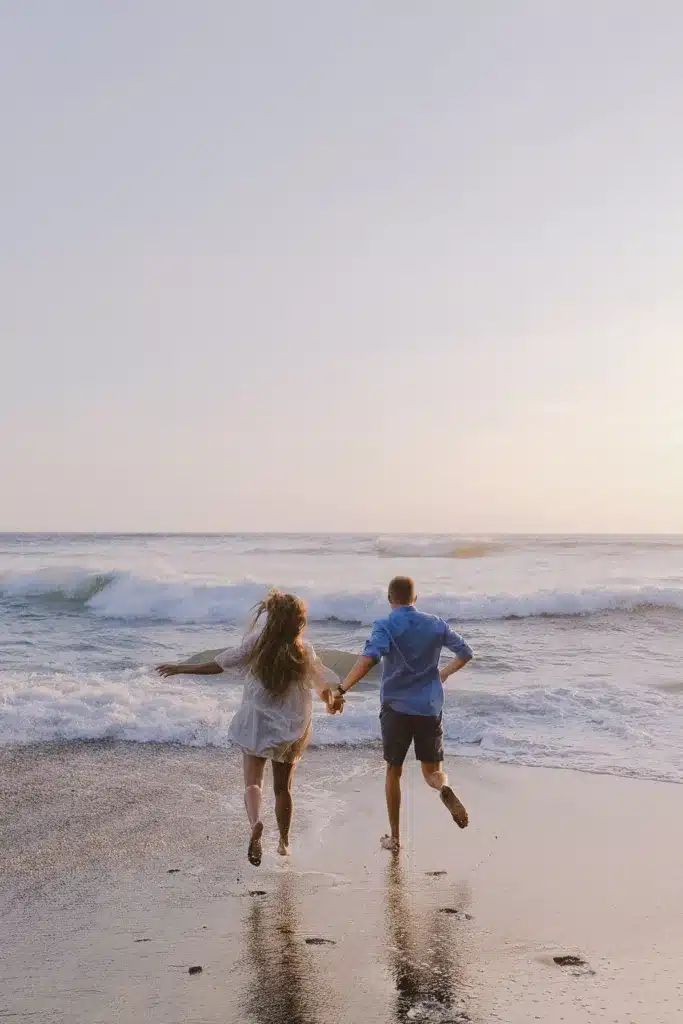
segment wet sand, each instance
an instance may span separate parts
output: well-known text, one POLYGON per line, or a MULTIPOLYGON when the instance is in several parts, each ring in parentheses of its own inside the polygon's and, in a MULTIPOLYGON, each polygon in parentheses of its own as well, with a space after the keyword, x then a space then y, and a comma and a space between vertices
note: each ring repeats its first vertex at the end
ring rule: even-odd
POLYGON ((451 760, 451 782, 469 807, 472 826, 462 833, 410 764, 406 772, 405 849, 397 860, 378 848, 384 822, 382 769, 376 751, 309 751, 298 773, 293 857, 277 858, 270 800, 262 868, 247 865, 239 761, 233 752, 147 745, 99 743, 0 750, 0 1019, 38 1024, 121 1022, 291 1024, 380 1022, 448 1024, 611 1021, 615 1024, 674 1024, 683 1004, 682 955, 683 874, 680 870, 683 788, 641 781, 451 760), (553 956, 575 956, 583 963, 558 966, 553 956))

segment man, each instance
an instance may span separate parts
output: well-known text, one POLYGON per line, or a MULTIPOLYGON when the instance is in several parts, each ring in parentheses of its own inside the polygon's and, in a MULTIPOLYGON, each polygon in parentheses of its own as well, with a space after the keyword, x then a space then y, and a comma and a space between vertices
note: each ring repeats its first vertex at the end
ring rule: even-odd
POLYGON ((341 711, 347 693, 362 679, 379 660, 383 660, 380 719, 385 760, 387 764, 385 792, 391 834, 381 839, 382 847, 396 853, 400 847, 399 825, 401 798, 401 778, 404 761, 412 742, 427 785, 439 792, 442 801, 460 828, 468 825, 467 811, 448 784, 448 778, 442 767, 443 755, 442 713, 444 698, 443 683, 472 659, 472 652, 469 646, 443 619, 417 611, 414 581, 410 577, 397 576, 389 583, 388 598, 392 610, 388 617, 376 620, 363 653, 338 688, 334 708, 341 711), (444 646, 456 656, 440 670, 438 666, 441 652, 444 646))

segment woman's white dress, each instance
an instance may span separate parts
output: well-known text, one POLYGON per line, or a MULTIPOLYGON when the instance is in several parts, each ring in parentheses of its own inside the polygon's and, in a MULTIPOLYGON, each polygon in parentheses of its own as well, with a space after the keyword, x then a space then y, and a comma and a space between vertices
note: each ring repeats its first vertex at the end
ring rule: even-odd
MULTIPOLYGON (((292 685, 282 697, 271 694, 256 677, 249 673, 244 675, 244 685, 241 704, 229 727, 229 739, 246 753, 282 762, 293 762, 300 758, 310 739, 312 720, 312 691, 321 692, 340 681, 335 673, 325 667, 310 644, 306 643, 309 654, 311 670, 302 683, 292 685)), ((237 667, 244 653, 244 647, 228 650, 215 658, 222 669, 237 667)))

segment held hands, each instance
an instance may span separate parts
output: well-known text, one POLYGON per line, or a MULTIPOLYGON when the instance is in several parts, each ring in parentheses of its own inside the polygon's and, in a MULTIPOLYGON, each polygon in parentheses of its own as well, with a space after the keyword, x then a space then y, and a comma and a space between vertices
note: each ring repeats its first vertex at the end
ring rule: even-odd
POLYGON ((338 688, 328 690, 327 699, 327 710, 329 714, 343 713, 345 701, 344 695, 340 691, 338 688))

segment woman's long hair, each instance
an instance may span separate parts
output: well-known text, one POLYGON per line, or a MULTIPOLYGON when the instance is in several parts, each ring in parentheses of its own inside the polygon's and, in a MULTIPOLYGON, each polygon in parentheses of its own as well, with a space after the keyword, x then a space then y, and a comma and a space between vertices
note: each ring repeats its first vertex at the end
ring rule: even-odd
POLYGON ((259 680, 267 691, 275 696, 282 696, 294 685, 302 685, 310 669, 307 651, 300 641, 300 636, 306 624, 306 607, 303 601, 294 595, 286 594, 274 589, 256 606, 252 626, 254 630, 262 615, 266 615, 265 623, 255 641, 249 645, 243 659, 243 667, 259 680))

